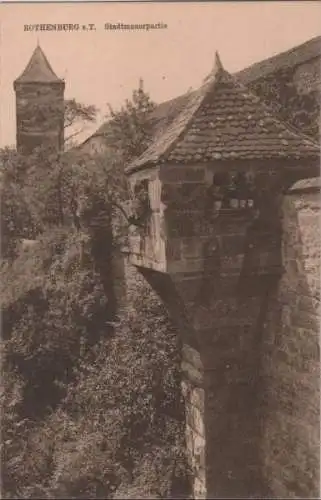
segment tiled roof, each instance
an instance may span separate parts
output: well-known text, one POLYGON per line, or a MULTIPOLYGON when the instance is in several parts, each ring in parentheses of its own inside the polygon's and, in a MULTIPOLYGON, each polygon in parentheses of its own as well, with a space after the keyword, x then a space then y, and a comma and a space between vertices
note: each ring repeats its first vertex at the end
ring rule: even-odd
POLYGON ((321 35, 291 49, 254 64, 234 74, 241 81, 246 84, 265 78, 285 67, 289 68, 293 68, 304 63, 316 58, 320 58, 321 54, 321 35))
POLYGON ((23 83, 49 83, 62 81, 57 76, 52 69, 50 64, 40 46, 38 45, 35 49, 32 55, 30 60, 22 74, 16 79, 16 82, 23 83))
POLYGON ((155 164, 161 162, 186 163, 191 162, 236 159, 253 159, 290 158, 294 159, 314 157, 318 157, 319 147, 311 140, 293 130, 273 116, 268 108, 242 84, 224 70, 217 55, 215 68, 198 91, 192 94, 184 108, 167 128, 151 145, 145 152, 128 167, 128 172, 147 164, 155 164))
MULTIPOLYGON (((288 67, 299 65, 321 55, 321 37, 316 37, 306 42, 287 51, 254 64, 234 74, 242 83, 248 84, 262 78, 266 78, 270 74, 274 73, 285 66, 288 67)), ((195 90, 162 103, 158 105, 150 114, 150 126, 151 138, 157 136, 175 119, 182 109, 197 92, 195 90)), ((96 137, 105 137, 107 143, 110 130, 110 122, 104 122, 95 133, 86 139, 85 143, 96 137)))
MULTIPOLYGON (((149 129, 151 137, 154 137, 163 131, 177 116, 189 100, 194 91, 182 95, 157 105, 155 109, 149 113, 148 120, 149 129)), ((110 121, 107 121, 100 126, 94 133, 84 141, 84 145, 88 141, 96 137, 105 137, 108 144, 108 137, 114 137, 111 131, 110 121)))

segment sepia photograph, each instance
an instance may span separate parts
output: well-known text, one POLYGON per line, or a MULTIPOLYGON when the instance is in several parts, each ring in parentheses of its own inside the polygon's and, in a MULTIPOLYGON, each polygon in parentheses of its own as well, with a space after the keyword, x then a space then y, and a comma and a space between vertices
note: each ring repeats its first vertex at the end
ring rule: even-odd
POLYGON ((0 3, 0 201, 1 421, 0 498, 4 499, 320 499, 320 346, 321 212, 320 185, 321 3, 316 1, 98 2, 39 2, 0 3))

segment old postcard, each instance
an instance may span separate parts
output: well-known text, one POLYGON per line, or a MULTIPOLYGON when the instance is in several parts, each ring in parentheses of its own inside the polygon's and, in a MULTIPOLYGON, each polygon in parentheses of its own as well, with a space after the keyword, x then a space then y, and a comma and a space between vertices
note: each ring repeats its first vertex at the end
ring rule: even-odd
POLYGON ((136 2, 8 3, 0 4, 0 53, 1 325, 2 381, 1 404, 1 498, 121 499, 156 498, 320 498, 320 374, 319 367, 320 293, 320 176, 321 4, 317 2, 212 2, 136 2))

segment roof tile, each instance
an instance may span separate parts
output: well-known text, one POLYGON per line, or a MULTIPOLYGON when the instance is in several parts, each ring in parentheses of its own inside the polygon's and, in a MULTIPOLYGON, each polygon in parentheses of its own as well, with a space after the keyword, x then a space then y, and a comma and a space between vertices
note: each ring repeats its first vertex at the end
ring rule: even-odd
MULTIPOLYGON (((319 36, 310 40, 283 53, 271 57, 263 61, 256 63, 245 69, 234 74, 235 78, 236 77, 246 85, 259 80, 266 78, 270 75, 285 67, 288 68, 300 65, 320 56, 321 44, 321 37, 319 36)), ((178 115, 192 96, 198 92, 193 90, 168 101, 159 104, 150 114, 149 126, 151 135, 154 139, 159 136, 178 115)), ((85 140, 84 145, 93 138, 98 137, 103 137, 107 146, 112 139, 112 134, 110 138, 110 120, 101 125, 95 133, 85 140)), ((254 102, 259 102, 260 98, 255 95, 250 95, 245 92, 244 96, 246 100, 254 102)))
POLYGON ((277 119, 260 99, 253 95, 239 82, 222 68, 221 64, 205 81, 201 88, 192 94, 182 111, 145 152, 128 167, 128 171, 138 168, 146 164, 155 164, 161 160, 169 162, 209 161, 214 159, 261 158, 259 159, 284 157, 291 158, 298 158, 319 157, 319 147, 310 139, 293 130, 287 125, 277 119))

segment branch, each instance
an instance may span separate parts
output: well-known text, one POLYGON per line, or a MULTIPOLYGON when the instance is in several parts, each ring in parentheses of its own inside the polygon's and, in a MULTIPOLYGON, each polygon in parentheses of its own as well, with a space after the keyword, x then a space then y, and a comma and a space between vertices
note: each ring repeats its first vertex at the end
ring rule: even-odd
POLYGON ((129 222, 130 218, 123 207, 121 205, 114 201, 111 202, 112 206, 113 206, 119 209, 122 213, 128 222, 129 222))
POLYGON ((135 221, 135 217, 133 216, 129 216, 121 205, 116 202, 111 202, 111 205, 119 209, 124 216, 127 222, 128 222, 128 226, 135 225, 133 226, 138 226, 140 225, 136 222, 135 221))
POLYGON ((74 124, 74 120, 70 119, 71 120, 66 120, 65 118, 64 125, 64 129, 65 129, 73 125, 74 124))
POLYGON ((83 127, 82 129, 71 134, 67 137, 65 138, 65 142, 66 142, 72 138, 80 134, 84 129, 83 127))

